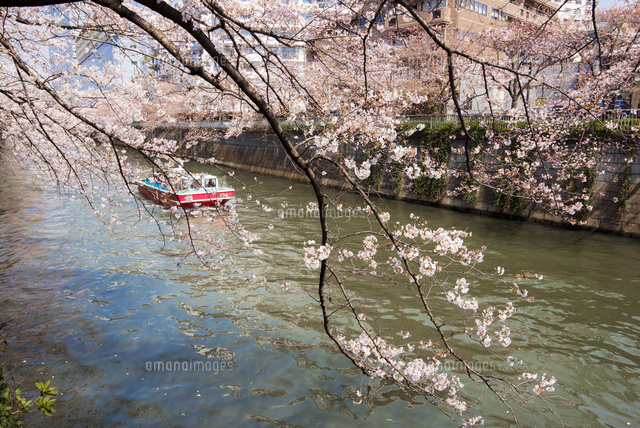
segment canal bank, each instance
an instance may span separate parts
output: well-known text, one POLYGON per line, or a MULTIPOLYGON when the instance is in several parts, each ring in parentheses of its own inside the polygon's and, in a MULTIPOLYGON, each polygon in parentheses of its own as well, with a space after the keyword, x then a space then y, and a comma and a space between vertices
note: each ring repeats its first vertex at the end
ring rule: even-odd
MULTIPOLYGON (((376 171, 374 166, 368 182, 370 190, 384 197, 471 213, 511 219, 529 221, 566 228, 575 228, 631 237, 640 238, 640 165, 637 152, 629 153, 619 148, 612 147, 597 156, 597 162, 585 184, 579 182, 577 186, 589 186, 593 210, 585 210, 579 215, 580 225, 572 224, 564 218, 538 206, 509 196, 497 194, 494 190, 484 187, 472 194, 454 194, 461 180, 450 176, 442 180, 419 179, 413 185, 392 171, 376 171), (632 162, 626 162, 632 156, 632 162)), ((156 127, 150 132, 152 136, 177 139, 180 143, 180 154, 206 159, 214 158, 217 164, 234 169, 253 172, 296 181, 307 181, 289 158, 274 134, 268 130, 261 128, 247 130, 239 135, 225 135, 226 130, 205 122, 177 124, 156 127), (206 129, 207 138, 194 145, 186 144, 194 130, 201 134, 206 129)), ((450 166, 461 165, 466 161, 463 155, 455 154, 455 148, 465 147, 463 139, 459 136, 451 141, 452 152, 448 160, 450 166)), ((322 179, 325 186, 342 189, 350 186, 328 168, 322 179)), ((363 155, 344 147, 344 154, 358 159, 363 155)), ((293 139, 302 142, 304 137, 302 132, 292 131, 293 139)), ((420 136, 417 132, 408 142, 419 146, 420 136)))

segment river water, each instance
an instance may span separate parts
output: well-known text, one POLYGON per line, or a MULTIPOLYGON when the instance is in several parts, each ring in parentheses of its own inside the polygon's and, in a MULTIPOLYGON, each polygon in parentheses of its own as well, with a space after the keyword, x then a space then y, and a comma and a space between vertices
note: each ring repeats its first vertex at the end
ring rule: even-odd
MULTIPOLYGON (((0 187, 0 326, 0 334, 8 340, 7 352, 2 357, 9 372, 29 391, 35 381, 49 380, 61 390, 55 417, 34 416, 30 422, 50 426, 328 426, 453 426, 452 421, 424 402, 411 400, 393 387, 373 383, 369 405, 354 405, 355 393, 370 383, 332 345, 322 332, 319 306, 314 299, 315 276, 304 268, 302 245, 318 229, 314 218, 276 218, 281 200, 296 208, 311 199, 305 186, 277 179, 238 172, 236 176, 253 185, 251 201, 239 184, 235 185, 244 202, 237 204, 243 223, 262 237, 258 244, 265 254, 259 258, 243 248, 215 221, 211 226, 220 241, 215 270, 206 270, 194 257, 183 259, 188 250, 184 244, 162 239, 155 224, 136 220, 134 201, 127 202, 120 210, 123 224, 110 230, 81 201, 59 196, 51 189, 5 168, 0 187), (254 209, 256 200, 273 204, 271 213, 254 209)), ((453 226, 474 231, 472 242, 488 246, 484 264, 543 274, 545 279, 528 287, 537 300, 523 306, 513 318, 522 333, 514 341, 521 356, 534 367, 557 377, 559 394, 576 402, 554 405, 554 411, 570 426, 640 426, 640 241, 471 215, 394 201, 384 201, 395 218, 406 218, 411 211, 427 219, 432 228, 453 226)), ((489 426, 509 426, 511 419, 496 406, 482 409, 489 426)), ((382 294, 379 298, 393 309, 392 323, 402 319, 401 301, 382 294)), ((524 418, 523 425, 559 426, 555 420, 524 418)), ((502 291, 488 291, 488 298, 504 296, 502 291)), ((168 220, 170 215, 158 209, 157 217, 168 220)))

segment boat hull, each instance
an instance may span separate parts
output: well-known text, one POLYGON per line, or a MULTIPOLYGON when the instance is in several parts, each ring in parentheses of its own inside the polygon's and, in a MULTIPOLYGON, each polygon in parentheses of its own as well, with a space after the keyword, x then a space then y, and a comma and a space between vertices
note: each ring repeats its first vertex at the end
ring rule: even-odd
POLYGON ((209 192, 202 189, 201 191, 173 192, 169 190, 165 190, 152 185, 147 184, 141 181, 136 182, 139 193, 146 198, 152 200, 170 208, 175 207, 190 208, 198 206, 221 206, 225 204, 234 197, 234 190, 230 188, 222 188, 214 192, 209 192))

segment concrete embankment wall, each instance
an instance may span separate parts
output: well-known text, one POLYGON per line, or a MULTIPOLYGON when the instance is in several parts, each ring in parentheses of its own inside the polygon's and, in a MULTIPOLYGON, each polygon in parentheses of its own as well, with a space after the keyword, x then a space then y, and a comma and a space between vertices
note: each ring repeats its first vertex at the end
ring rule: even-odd
POLYGON ((187 150, 188 155, 203 158, 215 158, 217 164, 235 169, 249 171, 297 181, 306 181, 303 175, 296 167, 294 163, 287 155, 274 134, 266 131, 256 131, 254 132, 246 132, 238 136, 224 138, 223 132, 215 133, 214 140, 203 141, 187 150))
MULTIPOLYGON (((582 226, 573 226, 563 218, 530 204, 516 208, 497 203, 497 194, 491 189, 483 188, 472 198, 457 196, 448 196, 447 190, 454 190, 459 182, 450 177, 439 196, 422 195, 416 187, 408 184, 405 180, 399 181, 390 170, 382 173, 375 185, 376 192, 387 197, 474 213, 550 224, 562 227, 574 227, 640 238, 640 171, 639 154, 635 153, 634 162, 628 165, 624 158, 629 156, 616 148, 600 154, 595 170, 605 172, 596 176, 592 188, 592 202, 593 210, 582 217, 586 223, 582 226)), ((265 130, 246 131, 242 135, 225 138, 222 131, 214 133, 214 137, 187 149, 188 154, 203 158, 215 158, 217 163, 234 169, 250 171, 303 182, 304 177, 289 158, 273 134, 265 130)), ((345 183, 330 173, 323 177, 324 184, 333 187, 345 187, 345 183)), ((452 155, 451 163, 463 163, 462 155, 452 155)), ((187 131, 174 130, 170 132, 179 138, 187 131)), ((453 146, 461 145, 463 141, 453 140, 453 146)), ((303 136, 297 134, 299 142, 303 136)), ((167 136, 168 130, 161 131, 167 136)))

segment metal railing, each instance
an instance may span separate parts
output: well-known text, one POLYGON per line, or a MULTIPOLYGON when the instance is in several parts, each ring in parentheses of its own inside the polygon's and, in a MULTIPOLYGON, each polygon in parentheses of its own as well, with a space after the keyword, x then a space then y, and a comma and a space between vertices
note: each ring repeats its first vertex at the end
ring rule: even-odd
MULTIPOLYGON (((622 131, 631 131, 636 127, 640 126, 640 110, 627 109, 629 110, 609 110, 601 112, 592 116, 584 115, 584 119, 593 123, 598 123, 602 127, 622 131)), ((477 125, 487 126, 495 130, 505 130, 514 124, 514 121, 523 121, 524 117, 517 117, 509 115, 497 115, 467 114, 462 116, 466 126, 477 125)), ((435 115, 413 115, 401 116, 401 120, 407 123, 421 123, 431 129, 440 127, 447 123, 460 123, 458 114, 437 114, 435 115)), ((162 123, 155 124, 153 128, 171 128, 175 129, 196 128, 213 128, 224 129, 233 126, 232 121, 225 121, 214 120, 205 121, 162 123)), ((283 120, 279 123, 284 126, 301 127, 309 126, 309 121, 291 121, 283 120)), ((261 128, 268 128, 268 123, 264 120, 257 119, 248 124, 250 127, 261 128)), ((575 114, 571 114, 560 111, 547 113, 547 117, 575 117, 575 114)), ((138 122, 132 126, 142 126, 138 122)))
MULTIPOLYGON (((625 110, 608 110, 592 115, 594 116, 583 115, 584 120, 593 123, 598 123, 603 127, 623 131, 631 131, 636 127, 640 126, 640 109, 629 109, 625 110)), ((475 125, 482 125, 491 127, 494 129, 507 129, 509 125, 516 121, 525 121, 524 117, 516 117, 509 115, 496 115, 468 114, 463 116, 466 126, 475 125)), ((448 122, 460 123, 458 114, 438 114, 436 115, 411 115, 402 117, 408 122, 413 122, 422 123, 431 128, 439 127, 448 122)), ((549 112, 546 117, 575 117, 574 113, 569 114, 562 111, 556 112, 549 112)))

